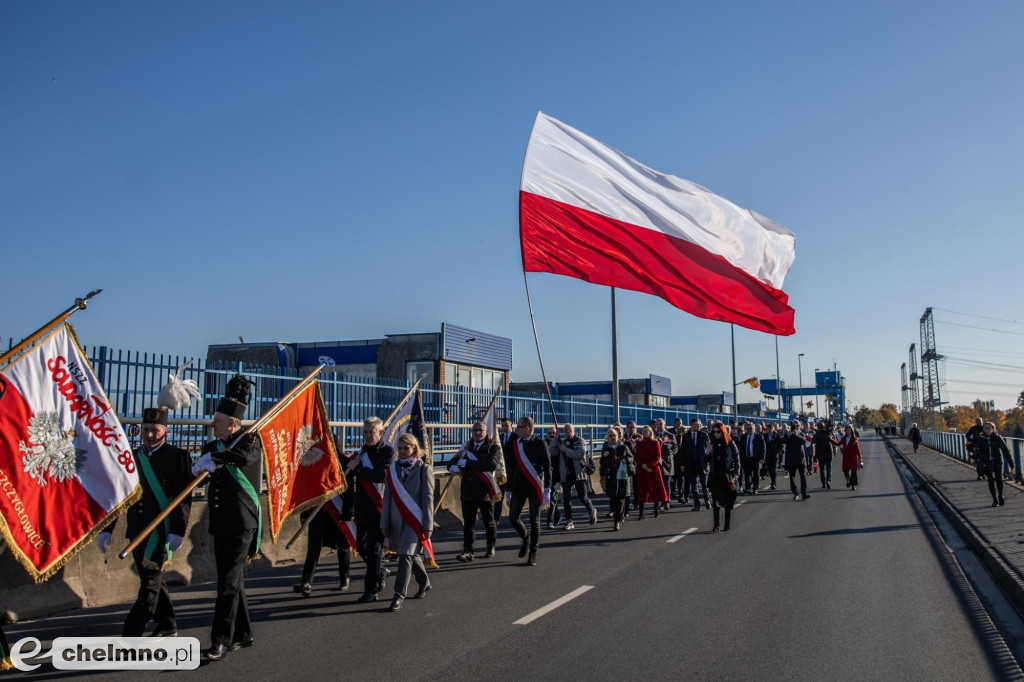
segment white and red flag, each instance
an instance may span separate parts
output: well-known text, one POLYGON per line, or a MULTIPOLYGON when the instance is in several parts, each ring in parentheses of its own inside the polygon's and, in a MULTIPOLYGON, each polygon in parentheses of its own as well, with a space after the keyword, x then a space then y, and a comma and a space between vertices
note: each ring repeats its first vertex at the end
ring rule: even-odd
POLYGON ((71 325, 59 325, 39 342, 0 372, 0 530, 13 553, 38 583, 51 576, 126 507, 138 499, 141 491, 130 445, 111 404, 81 350, 71 325))
POLYGON ((780 335, 794 334, 794 313, 781 286, 795 257, 795 235, 782 226, 685 179, 660 173, 553 118, 538 112, 527 149, 520 192, 520 232, 524 269, 528 272, 550 272, 600 284, 652 294, 693 315, 780 335))

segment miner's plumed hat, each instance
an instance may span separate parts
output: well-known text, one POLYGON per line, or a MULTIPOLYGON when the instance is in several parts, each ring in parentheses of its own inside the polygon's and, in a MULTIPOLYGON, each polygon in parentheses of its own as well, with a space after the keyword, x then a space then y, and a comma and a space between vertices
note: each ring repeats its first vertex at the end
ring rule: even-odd
POLYGON ((224 396, 220 400, 215 411, 240 420, 246 411, 250 398, 252 383, 244 376, 237 374, 229 380, 224 396))
POLYGON ((142 424, 156 424, 166 426, 168 425, 168 409, 164 407, 159 407, 155 408, 146 408, 143 412, 143 417, 142 424))

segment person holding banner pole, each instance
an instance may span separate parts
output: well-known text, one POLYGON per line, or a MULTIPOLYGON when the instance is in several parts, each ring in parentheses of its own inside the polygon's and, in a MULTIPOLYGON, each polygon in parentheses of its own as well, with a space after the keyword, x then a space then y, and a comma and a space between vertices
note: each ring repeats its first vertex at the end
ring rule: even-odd
POLYGON ((526 565, 535 566, 540 534, 540 516, 541 508, 550 505, 551 464, 548 449, 543 440, 534 437, 534 422, 530 417, 524 417, 518 421, 518 437, 514 443, 514 477, 511 483, 510 521, 522 540, 519 557, 527 557, 526 565), (521 519, 522 511, 528 502, 531 528, 528 533, 521 519))
POLYGON ((384 494, 380 528, 385 542, 398 556, 398 570, 394 587, 394 596, 388 610, 392 612, 400 611, 406 596, 411 574, 415 574, 419 589, 412 598, 421 600, 432 587, 421 555, 424 549, 433 560, 433 550, 430 542, 433 526, 433 507, 434 477, 432 467, 425 464, 421 455, 419 443, 414 435, 407 433, 398 438, 398 460, 390 464, 386 474, 387 485, 384 494))
POLYGON ((393 447, 382 442, 383 423, 377 416, 365 418, 363 425, 364 444, 357 456, 346 466, 346 471, 353 472, 357 482, 354 507, 356 527, 357 549, 366 564, 366 573, 364 579, 364 591, 357 603, 376 602, 378 593, 383 590, 384 584, 381 574, 386 575, 386 568, 382 572, 379 563, 384 538, 381 532, 381 518, 387 468, 397 459, 393 447))
POLYGON ((478 421, 472 425, 472 437, 449 470, 452 475, 462 474, 460 495, 463 519, 463 553, 456 557, 459 562, 469 562, 474 560, 475 525, 478 514, 483 520, 486 539, 485 559, 495 557, 496 525, 493 514, 493 499, 500 499, 501 492, 495 479, 496 462, 501 456, 501 447, 489 437, 484 422, 478 421))

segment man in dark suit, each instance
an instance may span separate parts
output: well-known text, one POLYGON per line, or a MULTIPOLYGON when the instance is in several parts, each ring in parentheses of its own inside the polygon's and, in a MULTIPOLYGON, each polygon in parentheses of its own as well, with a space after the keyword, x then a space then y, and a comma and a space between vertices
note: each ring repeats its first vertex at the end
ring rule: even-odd
POLYGON ((743 427, 743 436, 737 444, 741 451, 741 461, 744 472, 745 481, 744 494, 756 495, 758 491, 761 465, 766 456, 767 445, 763 435, 755 431, 753 423, 747 421, 743 427))
POLYGON ((357 539, 357 548, 366 566, 363 593, 357 603, 376 602, 378 593, 382 591, 387 570, 382 568, 379 562, 384 540, 380 527, 387 468, 398 458, 392 447, 382 442, 383 422, 375 415, 364 420, 363 428, 364 444, 357 456, 349 463, 347 470, 353 472, 356 480, 355 503, 355 516, 357 539))
POLYGON ((261 447, 258 435, 244 432, 241 421, 247 409, 252 383, 240 374, 229 380, 225 395, 217 405, 212 423, 215 440, 204 445, 200 459, 193 465, 193 472, 210 471, 208 494, 209 532, 212 536, 218 584, 211 634, 211 647, 203 653, 204 660, 219 661, 230 651, 252 646, 254 641, 250 622, 244 583, 244 563, 258 555, 262 529, 262 519, 258 493, 261 483, 261 447))
POLYGON ((699 490, 703 493, 705 508, 711 508, 707 483, 707 457, 705 449, 709 442, 709 434, 701 428, 702 424, 699 419, 693 419, 687 432, 678 437, 678 448, 677 459, 681 460, 684 480, 685 495, 693 497, 693 511, 700 511, 699 490))
MULTIPOLYGON (((143 444, 133 452, 142 492, 142 498, 126 511, 126 538, 133 539, 194 479, 190 470, 191 460, 188 452, 167 443, 168 410, 163 407, 144 409, 141 432, 143 444)), ((177 633, 175 613, 163 576, 163 569, 181 545, 187 528, 191 506, 191 497, 182 502, 132 553, 140 579, 138 598, 127 614, 122 633, 123 637, 142 637, 150 620, 157 624, 152 637, 174 637, 177 633)), ((98 538, 99 548, 104 554, 109 547, 116 520, 98 538)))
POLYGON ((479 421, 472 425, 472 438, 465 446, 450 468, 451 475, 461 474, 461 504, 464 524, 463 531, 464 546, 463 553, 455 557, 461 562, 469 562, 474 560, 475 525, 478 514, 482 519, 484 527, 487 547, 484 557, 491 558, 495 556, 496 537, 496 527, 493 515, 493 504, 492 499, 496 485, 494 478, 497 460, 501 455, 501 447, 487 435, 486 425, 479 421))
POLYGON ((495 503, 493 516, 496 528, 500 520, 504 499, 510 499, 510 486, 514 476, 515 468, 514 445, 517 436, 512 424, 512 420, 508 417, 502 417, 498 432, 498 443, 501 448, 505 472, 505 482, 501 486, 504 498, 495 503))
POLYGON ((514 443, 515 471, 511 484, 510 521, 522 540, 519 556, 521 558, 528 556, 526 564, 530 566, 536 565, 536 554, 539 543, 540 531, 540 509, 550 504, 551 467, 549 451, 544 441, 534 436, 534 424, 531 418, 525 417, 518 422, 518 437, 514 443), (522 509, 528 504, 529 508, 531 527, 529 533, 521 520, 522 509))

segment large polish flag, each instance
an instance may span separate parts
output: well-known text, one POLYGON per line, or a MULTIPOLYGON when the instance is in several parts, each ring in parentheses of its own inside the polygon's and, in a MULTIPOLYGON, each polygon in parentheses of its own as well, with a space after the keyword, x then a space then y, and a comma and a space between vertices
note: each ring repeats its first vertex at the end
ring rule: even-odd
POLYGON ((527 149, 520 192, 520 233, 524 271, 557 273, 594 283, 652 294, 693 315, 780 335, 794 334, 794 313, 781 286, 795 256, 795 235, 782 226, 685 179, 658 172, 553 118, 538 112, 527 149))

